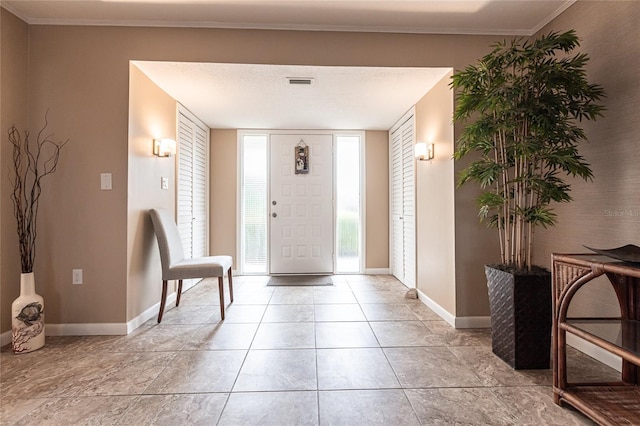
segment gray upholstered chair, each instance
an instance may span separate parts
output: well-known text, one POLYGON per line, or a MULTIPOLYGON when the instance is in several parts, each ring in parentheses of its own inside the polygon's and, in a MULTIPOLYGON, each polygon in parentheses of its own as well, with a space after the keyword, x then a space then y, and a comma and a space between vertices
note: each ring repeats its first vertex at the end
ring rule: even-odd
POLYGON ((221 315, 221 320, 225 319, 225 308, 223 284, 225 272, 228 276, 230 300, 233 303, 232 265, 233 261, 231 256, 224 255, 220 256, 209 256, 189 259, 185 259, 182 243, 177 226, 171 213, 164 209, 151 209, 150 214, 159 246, 162 268, 162 280, 163 284, 160 309, 157 323, 161 322, 166 301, 168 280, 178 280, 178 288, 176 306, 179 306, 182 289, 182 279, 217 277, 218 281, 221 315))

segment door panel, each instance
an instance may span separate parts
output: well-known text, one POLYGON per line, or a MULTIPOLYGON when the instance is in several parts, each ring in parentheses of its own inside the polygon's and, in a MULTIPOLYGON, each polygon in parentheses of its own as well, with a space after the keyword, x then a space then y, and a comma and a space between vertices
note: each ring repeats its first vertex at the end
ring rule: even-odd
POLYGON ((272 135, 271 139, 270 220, 270 270, 271 274, 304 273, 333 273, 333 135, 272 135), (309 149, 308 160, 309 172, 305 174, 295 174, 295 149, 302 139, 309 149))
POLYGON ((415 234, 416 230, 415 211, 415 178, 413 149, 415 144, 415 127, 413 114, 409 114, 401 119, 397 125, 392 128, 390 136, 390 154, 391 228, 391 273, 409 288, 416 288, 416 241, 415 234))

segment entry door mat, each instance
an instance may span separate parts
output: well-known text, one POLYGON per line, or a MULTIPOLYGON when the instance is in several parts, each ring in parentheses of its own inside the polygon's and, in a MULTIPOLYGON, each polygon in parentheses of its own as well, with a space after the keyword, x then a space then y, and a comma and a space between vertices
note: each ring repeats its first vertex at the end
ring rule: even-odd
POLYGON ((271 276, 266 286, 333 286, 332 276, 328 275, 322 276, 314 275, 289 275, 285 276, 271 276))

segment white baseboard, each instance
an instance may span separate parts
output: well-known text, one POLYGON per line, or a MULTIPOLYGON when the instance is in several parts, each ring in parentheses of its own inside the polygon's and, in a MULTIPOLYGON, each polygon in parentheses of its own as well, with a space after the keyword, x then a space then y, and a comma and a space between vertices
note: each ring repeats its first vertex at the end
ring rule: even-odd
POLYGON ((449 312, 444 308, 427 296, 420 290, 418 288, 418 296, 420 300, 454 328, 458 329, 473 328, 490 328, 491 324, 490 317, 486 316, 457 317, 449 312))
MULTIPOLYGON (((106 335, 127 335, 127 328, 125 323, 99 323, 55 324, 47 324, 45 326, 45 336, 73 336, 106 335)), ((12 338, 10 330, 0 335, 0 346, 4 346, 11 343, 12 338)))
MULTIPOLYGON (((73 324, 45 324, 45 334, 48 336, 61 336, 106 335, 127 335, 158 314, 160 302, 157 303, 127 323, 95 323, 73 324)), ((0 346, 4 346, 11 343, 11 330, 0 334, 0 346)), ((177 294, 174 292, 167 297, 167 302, 165 306, 175 303, 177 294)))
POLYGON ((622 370, 622 359, 618 356, 611 353, 605 350, 570 333, 566 333, 566 339, 568 345, 614 369, 621 372, 622 370))
POLYGON ((420 289, 417 289, 418 296, 420 301, 422 301, 425 305, 431 309, 444 320, 448 323, 453 327, 455 327, 456 320, 455 316, 450 313, 449 312, 423 293, 420 289))
POLYGON ((127 335, 126 324, 122 323, 87 323, 79 324, 45 324, 45 335, 50 336, 72 336, 95 335, 127 335))
MULTIPOLYGON (((160 306, 160 301, 154 305, 143 312, 133 319, 126 323, 126 334, 130 333, 152 318, 158 315, 159 310, 160 306)), ((177 293, 174 292, 167 296, 167 301, 165 305, 165 310, 168 305, 174 304, 177 296, 177 293)), ((183 287, 183 293, 185 290, 183 287)))
POLYGON ((388 268, 368 268, 363 272, 367 275, 389 275, 390 273, 390 269, 388 268))

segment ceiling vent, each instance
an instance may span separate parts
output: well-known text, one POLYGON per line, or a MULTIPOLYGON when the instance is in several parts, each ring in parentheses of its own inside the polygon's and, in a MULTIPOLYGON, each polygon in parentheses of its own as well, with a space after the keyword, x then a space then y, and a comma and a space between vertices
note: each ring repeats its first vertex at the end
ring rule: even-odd
POLYGON ((300 86, 312 86, 316 83, 315 82, 314 78, 298 77, 287 77, 286 79, 289 85, 300 86))

